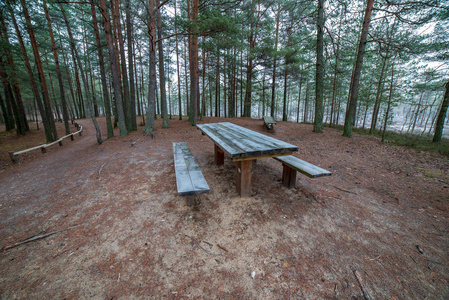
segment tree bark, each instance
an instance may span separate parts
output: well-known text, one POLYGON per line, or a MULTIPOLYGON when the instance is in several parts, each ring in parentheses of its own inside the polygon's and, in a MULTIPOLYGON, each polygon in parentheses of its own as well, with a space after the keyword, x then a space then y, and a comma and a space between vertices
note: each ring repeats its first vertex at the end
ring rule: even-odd
POLYGON ((6 1, 8 10, 9 10, 11 17, 16 33, 19 43, 23 60, 25 64, 30 81, 33 94, 35 98, 42 120, 46 137, 46 141, 49 142, 56 140, 55 136, 53 135, 53 131, 50 124, 48 117, 43 104, 37 83, 34 76, 33 70, 29 61, 27 53, 23 39, 12 8, 9 0, 6 1))
POLYGON ((6 25, 4 21, 3 15, 0 11, 1 28, 0 35, 0 39, 4 41, 4 47, 6 55, 8 65, 10 70, 9 73, 9 80, 12 86, 12 89, 14 93, 15 101, 13 104, 17 111, 14 113, 18 116, 16 118, 17 128, 17 133, 21 135, 25 135, 28 130, 29 132, 29 127, 22 98, 21 92, 17 77, 17 72, 15 64, 11 50, 11 45, 9 41, 9 38, 6 25))
POLYGON ((321 133, 323 132, 323 103, 324 75, 324 55, 323 57, 324 40, 323 36, 324 30, 324 0, 318 0, 318 8, 317 31, 317 46, 316 71, 315 108, 314 132, 321 133))
POLYGON ((47 117, 47 120, 52 133, 51 141, 57 140, 57 134, 53 116, 50 101, 47 84, 40 55, 39 53, 37 41, 33 30, 30 16, 28 12, 27 6, 25 0, 21 0, 21 5, 22 3, 24 18, 25 16, 27 30, 29 34, 37 69, 42 86, 42 92, 44 99, 44 105, 47 117))
POLYGON ((351 86, 349 98, 349 103, 348 108, 346 113, 344 131, 342 136, 351 137, 352 135, 352 129, 355 118, 359 88, 360 79, 365 51, 365 50, 372 11, 374 4, 374 0, 368 0, 367 3, 360 39, 357 56, 353 73, 351 79, 351 86))
POLYGON ((197 21, 199 13, 199 0, 191 0, 192 2, 190 16, 190 20, 192 23, 192 29, 190 38, 189 57, 190 62, 191 94, 191 110, 192 120, 191 122, 193 126, 196 126, 198 118, 199 87, 198 50, 198 26, 197 21))
POLYGON ((219 117, 220 115, 220 51, 219 48, 217 52, 216 71, 216 77, 215 84, 216 82, 215 93, 215 117, 219 117))
MULTIPOLYGON (((177 32, 178 34, 177 27, 177 23, 175 20, 175 32, 176 36, 175 37, 176 49, 176 53, 177 73, 177 77, 178 97, 178 112, 179 116, 178 119, 182 121, 182 106, 181 87, 180 75, 179 58, 179 52, 178 37, 177 32)), ((175 19, 177 16, 177 1, 175 0, 174 9, 175 15, 175 19)))
POLYGON ((275 35, 274 56, 273 65, 272 84, 271 105, 271 115, 274 119, 275 118, 276 98, 276 94, 275 90, 276 86, 276 76, 277 58, 277 54, 278 42, 279 34, 280 12, 281 10, 279 5, 278 7, 278 11, 276 15, 276 31, 275 35))
POLYGON ((446 117, 449 104, 449 80, 445 85, 445 92, 440 110, 436 123, 434 137, 433 136, 433 141, 434 143, 439 142, 441 142, 442 138, 443 128, 444 130, 445 119, 446 117))
POLYGON ((83 66, 74 40, 70 25, 66 16, 65 11, 61 3, 59 3, 60 8, 66 25, 69 37, 71 48, 74 50, 76 61, 77 59, 80 70, 82 79, 84 86, 84 90, 87 102, 88 109, 88 113, 89 113, 94 125, 96 132, 97 143, 102 144, 103 142, 101 136, 101 132, 94 113, 93 112, 93 103, 89 91, 87 82, 86 73, 84 73, 83 66))
POLYGON ((149 83, 148 100, 147 121, 145 127, 145 132, 147 133, 154 130, 155 114, 155 107, 156 85, 156 57, 155 53, 156 49, 156 37, 155 14, 155 9, 154 0, 149 0, 148 30, 149 36, 149 56, 150 60, 149 65, 149 83))
POLYGON ((112 38, 111 33, 110 17, 108 11, 107 5, 105 0, 99 0, 100 10, 102 14, 104 23, 104 28, 107 41, 109 56, 111 67, 112 78, 113 87, 116 103, 117 115, 119 123, 120 137, 126 136, 128 132, 126 127, 125 120, 125 114, 124 116, 122 97, 120 84, 118 74, 118 69, 116 65, 116 55, 112 38))
POLYGON ((113 0, 113 20, 114 28, 117 34, 114 38, 118 41, 118 46, 117 50, 119 55, 121 71, 122 86, 123 88, 123 107, 125 115, 125 120, 127 131, 131 131, 133 127, 133 123, 131 115, 131 105, 130 100, 129 85, 127 68, 126 63, 126 59, 124 47, 124 42, 121 25, 120 14, 120 4, 119 0, 113 0))
POLYGON ((53 31, 52 29, 50 16, 48 10, 47 4, 45 0, 43 0, 44 11, 46 16, 49 31, 55 63, 58 82, 59 86, 61 103, 62 105, 62 112, 65 130, 66 135, 70 133, 69 120, 67 105, 66 101, 65 96, 64 86, 60 67, 58 54, 54 37, 53 31))
POLYGON ((389 96, 387 108, 385 117, 383 129, 382 134, 382 140, 380 141, 384 142, 386 129, 387 127, 389 114, 391 106, 392 100, 393 91, 394 81, 394 62, 392 65, 391 75, 391 79, 389 91, 389 96))
MULTIPOLYGON (((159 40, 158 43, 159 68, 159 84, 161 100, 161 106, 162 124, 162 128, 169 128, 168 119, 167 109, 166 88, 165 74, 164 57, 163 49, 162 34, 162 24, 161 19, 160 8, 156 10, 157 26, 157 36, 159 40)), ((156 6, 159 7, 159 0, 156 0, 156 6)))
POLYGON ((127 33, 128 55, 128 64, 130 93, 129 103, 130 125, 132 131, 137 130, 136 111, 136 88, 135 86, 137 82, 134 81, 134 71, 135 65, 133 62, 133 55, 134 51, 133 42, 133 28, 131 19, 131 15, 130 0, 126 0, 126 25, 127 33))
POLYGON ((91 9, 94 32, 96 40, 97 51, 99 59, 99 64, 101 80, 103 96, 103 100, 104 104, 106 120, 107 130, 107 138, 114 136, 111 117, 111 111, 110 102, 107 83, 104 58, 102 49, 100 36, 98 26, 98 22, 96 14, 95 4, 93 0, 90 0, 91 9))

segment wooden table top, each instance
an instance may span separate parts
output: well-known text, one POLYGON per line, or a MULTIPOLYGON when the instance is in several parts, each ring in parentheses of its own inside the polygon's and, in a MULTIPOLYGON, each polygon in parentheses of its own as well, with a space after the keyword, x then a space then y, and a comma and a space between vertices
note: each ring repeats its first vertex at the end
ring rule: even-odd
POLYGON ((221 149, 230 155, 233 160, 256 159, 262 157, 271 157, 284 155, 288 155, 299 150, 298 147, 282 141, 228 122, 201 124, 196 126, 206 135, 221 149))

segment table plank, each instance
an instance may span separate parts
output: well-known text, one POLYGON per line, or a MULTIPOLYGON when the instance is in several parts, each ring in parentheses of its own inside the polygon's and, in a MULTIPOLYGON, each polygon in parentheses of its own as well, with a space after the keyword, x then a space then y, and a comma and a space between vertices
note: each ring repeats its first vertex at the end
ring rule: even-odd
POLYGON ((293 145, 273 138, 228 122, 223 122, 219 123, 214 123, 197 125, 200 130, 213 140, 215 144, 219 146, 224 151, 228 153, 233 159, 240 158, 258 156, 274 155, 282 153, 289 153, 298 151, 298 147, 293 145))

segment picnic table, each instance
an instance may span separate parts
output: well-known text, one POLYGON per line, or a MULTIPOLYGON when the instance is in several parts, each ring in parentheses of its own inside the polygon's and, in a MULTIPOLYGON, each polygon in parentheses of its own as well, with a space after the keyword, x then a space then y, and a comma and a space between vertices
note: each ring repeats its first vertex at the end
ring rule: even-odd
POLYGON ((196 126, 214 142, 214 156, 216 164, 220 165, 224 164, 224 153, 227 153, 236 164, 236 183, 237 191, 241 197, 246 197, 251 196, 252 163, 257 159, 289 155, 298 151, 298 147, 282 141, 228 122, 222 122, 218 123, 202 124, 196 126))

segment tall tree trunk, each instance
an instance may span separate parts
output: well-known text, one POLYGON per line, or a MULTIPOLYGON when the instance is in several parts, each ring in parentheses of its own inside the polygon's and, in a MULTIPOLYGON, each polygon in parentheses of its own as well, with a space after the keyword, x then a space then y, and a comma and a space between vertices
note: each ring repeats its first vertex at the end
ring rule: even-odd
POLYGON ((71 47, 74 51, 76 59, 78 63, 80 70, 82 79, 84 86, 84 90, 86 97, 88 109, 88 113, 93 121, 94 126, 96 130, 96 138, 99 145, 103 143, 101 136, 101 132, 94 113, 93 112, 93 105, 87 82, 86 73, 84 73, 83 66, 74 40, 70 25, 66 16, 65 11, 61 3, 59 3, 60 8, 66 25, 71 47))
POLYGON ((306 92, 304 106, 304 118, 303 122, 308 122, 308 113, 309 95, 309 83, 307 79, 306 84, 306 92))
POLYGON ((412 126, 412 133, 414 132, 415 128, 419 113, 420 113, 422 100, 424 93, 425 92, 422 92, 416 109, 414 115, 414 120, 412 126))
MULTIPOLYGON (((164 62, 164 58, 162 38, 162 25, 161 18, 160 9, 156 9, 157 27, 157 36, 159 40, 158 43, 159 68, 159 81, 161 104, 161 113, 163 122, 162 123, 162 128, 169 128, 168 121, 167 107, 166 90, 165 73, 164 62)), ((159 7, 159 0, 156 0, 156 6, 159 7)))
POLYGON ((231 62, 232 62, 231 72, 230 79, 230 88, 231 92, 229 104, 229 110, 228 115, 231 119, 235 117, 236 97, 236 47, 233 47, 233 53, 231 62))
POLYGON ((45 0, 43 0, 44 11, 46 16, 49 31, 55 63, 56 70, 59 87, 60 92, 60 96, 62 107, 62 112, 65 130, 65 133, 68 134, 70 133, 69 120, 68 110, 66 101, 65 97, 65 93, 62 75, 60 67, 58 54, 54 37, 53 31, 52 29, 50 16, 48 10, 47 4, 45 0))
POLYGON ((434 106, 437 100, 437 94, 435 94, 434 100, 430 106, 428 116, 427 116, 423 131, 422 131, 421 135, 422 137, 425 133, 427 129, 427 126, 428 122, 430 119, 432 115, 432 109, 434 106))
POLYGON ((359 88, 360 79, 365 51, 366 46, 369 27, 373 6, 374 4, 374 0, 368 0, 367 3, 359 44, 357 56, 355 65, 353 73, 351 79, 351 87, 349 97, 349 103, 348 108, 346 113, 344 131, 342 136, 351 137, 352 135, 352 128, 355 118, 359 88))
MULTIPOLYGON (((4 91, 6 103, 6 106, 4 112, 6 113, 5 118, 7 122, 6 126, 6 130, 8 131, 13 129, 16 128, 17 122, 18 120, 16 116, 17 116, 17 110, 14 106, 14 97, 12 91, 12 89, 8 81, 7 82, 7 77, 6 73, 1 70, 0 71, 0 75, 1 81, 4 87, 4 91)), ((0 66, 1 64, 3 70, 3 64, 4 63, 0 62, 0 66)), ((17 130, 17 134, 19 134, 19 130, 17 130)))
POLYGON ((437 122, 436 120, 435 133, 433 139, 434 144, 435 143, 441 141, 446 117, 449 104, 449 80, 445 85, 445 92, 440 110, 439 112, 437 122))
POLYGON ((156 87, 156 57, 155 53, 156 49, 156 37, 155 14, 155 7, 154 0, 149 0, 149 12, 148 21, 149 31, 149 51, 150 55, 149 72, 149 83, 148 100, 147 121, 145 127, 145 132, 147 133, 154 130, 155 107, 156 87))
POLYGON ((190 116, 189 93, 190 93, 189 88, 189 80, 187 65, 188 58, 187 53, 188 46, 186 41, 189 39, 184 39, 184 69, 185 85, 186 99, 185 106, 186 110, 186 114, 190 116))
POLYGON ((124 42, 121 25, 120 12, 120 4, 119 0, 113 0, 113 17, 114 27, 117 34, 114 39, 118 39, 118 46, 117 50, 119 54, 120 61, 121 73, 123 91, 123 107, 125 114, 125 120, 127 131, 131 131, 134 126, 132 125, 131 108, 129 88, 127 67, 126 66, 126 59, 124 47, 124 42))
POLYGON ((111 117, 111 111, 110 102, 107 83, 104 59, 98 25, 94 0, 90 0, 90 1, 94 31, 96 40, 97 51, 99 59, 99 64, 101 80, 104 104, 106 120, 107 130, 107 138, 114 136, 111 117))
POLYGON ((223 85, 223 92, 224 100, 223 98, 224 108, 224 117, 227 118, 227 53, 227 49, 223 58, 224 63, 223 68, 223 78, 224 76, 223 85))
POLYGON ((394 61, 392 65, 391 75, 391 79, 389 91, 389 96, 387 108, 386 112, 385 117, 382 134, 382 140, 380 141, 384 142, 386 129, 387 127, 389 114, 391 106, 393 92, 394 80, 394 61))
MULTIPOLYGON (((206 91, 205 91, 206 71, 206 64, 207 58, 205 49, 203 49, 202 54, 202 80, 201 103, 201 110, 200 117, 201 121, 203 121, 203 117, 205 114, 205 97, 206 91)), ((203 44, 205 41, 205 37, 203 37, 203 44)))
POLYGON ((317 46, 316 71, 315 108, 314 132, 321 133, 323 132, 323 106, 324 72, 324 59, 323 50, 324 40, 323 36, 324 30, 324 0, 318 0, 318 8, 317 31, 317 46))
MULTIPOLYGON (((69 85, 69 89, 72 97, 72 104, 75 104, 76 102, 75 93, 73 89, 73 86, 71 76, 69 75, 69 71, 67 66, 67 62, 64 49, 63 50, 61 39, 60 42, 60 48, 62 53, 63 59, 64 64, 66 73, 67 81, 69 85)), ((70 108, 72 112, 72 120, 79 116, 76 110, 76 105, 74 105, 75 109, 74 111, 73 108, 72 109, 69 102, 68 105, 70 108)))
POLYGON ((107 5, 105 0, 99 0, 100 8, 103 17, 105 34, 107 41, 108 50, 109 54, 109 58, 111 66, 112 80, 115 99, 120 132, 120 137, 126 136, 128 132, 126 126, 125 121, 125 117, 123 109, 122 95, 121 90, 120 83, 118 75, 118 69, 116 65, 117 61, 116 59, 116 55, 112 38, 111 33, 110 17, 108 11, 107 5))
POLYGON ((23 14, 26 20, 27 30, 29 34, 37 69, 42 86, 42 94, 44 98, 44 106, 47 125, 50 130, 50 134, 47 136, 47 140, 52 141, 57 140, 57 134, 53 116, 51 107, 50 103, 50 99, 46 82, 45 75, 43 69, 42 63, 38 48, 37 40, 36 40, 30 17, 25 0, 20 0, 23 8, 23 14))
POLYGON ((273 68, 272 81, 271 110, 271 115, 274 119, 275 118, 276 98, 276 94, 275 90, 276 86, 276 76, 277 56, 278 43, 279 33, 280 13, 281 13, 280 4, 278 7, 278 11, 276 15, 276 31, 275 36, 274 55, 273 68))
POLYGON ((12 114, 13 113, 8 110, 7 105, 3 99, 0 92, 0 107, 3 113, 3 120, 5 123, 5 127, 6 131, 10 131, 10 130, 14 129, 14 119, 12 114))
MULTIPOLYGON (((177 77, 178 97, 178 108, 179 120, 182 120, 182 106, 181 87, 180 73, 179 60, 179 52, 178 37, 177 32, 178 34, 177 27, 177 23, 175 20, 175 31, 176 37, 175 35, 176 51, 176 55, 177 73, 177 77)), ((174 9, 175 15, 175 19, 177 16, 177 1, 175 0, 174 9)))
POLYGON ((134 51, 133 44, 133 30, 131 19, 131 15, 130 0, 126 0, 126 25, 127 33, 128 55, 128 60, 129 82, 130 90, 129 88, 130 96, 129 100, 130 130, 137 130, 136 111, 136 91, 134 79, 134 71, 135 65, 133 62, 133 55, 134 51))
POLYGON ((302 82, 303 82, 302 78, 300 78, 299 83, 298 101, 297 110, 297 123, 299 123, 300 107, 301 98, 302 82))
POLYGON ((24 136, 26 132, 29 131, 29 126, 27 120, 24 106, 23 102, 20 88, 17 77, 17 73, 15 64, 11 50, 11 45, 9 41, 9 38, 6 25, 4 21, 3 14, 4 13, 0 12, 1 28, 0 35, 0 39, 4 41, 4 46, 6 54, 10 77, 12 88, 14 93, 15 101, 14 106, 18 107, 17 108, 17 133, 24 136))
POLYGON ((370 135, 375 130, 377 123, 381 99, 382 98, 383 86, 384 73, 387 63, 388 55, 388 51, 387 49, 387 53, 383 58, 383 59, 380 77, 378 83, 376 97, 374 106, 373 111, 371 125, 369 133, 370 135))
POLYGON ((220 58, 220 53, 219 48, 217 52, 216 71, 216 79, 215 98, 215 117, 219 117, 220 115, 220 58))
POLYGON ((344 6, 344 14, 343 12, 343 8, 340 14, 339 28, 336 45, 335 54, 334 74, 333 79, 333 88, 332 92, 331 109, 330 116, 329 127, 332 127, 334 123, 336 124, 334 116, 335 112, 335 104, 337 88, 337 82, 338 66, 340 51, 340 44, 341 32, 343 15, 346 15, 346 6, 344 6))
POLYGON ((191 31, 189 53, 190 68, 191 88, 191 108, 192 120, 191 122, 193 126, 196 126, 198 118, 198 112, 199 90, 199 80, 198 57, 198 26, 197 21, 199 13, 199 0, 191 0, 192 2, 190 16, 190 20, 193 25, 191 31))

